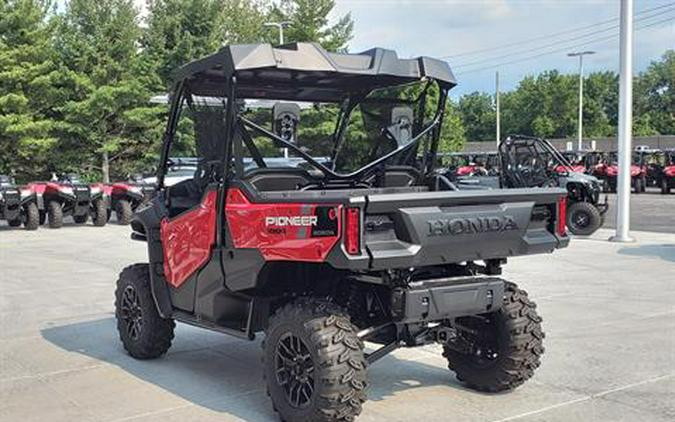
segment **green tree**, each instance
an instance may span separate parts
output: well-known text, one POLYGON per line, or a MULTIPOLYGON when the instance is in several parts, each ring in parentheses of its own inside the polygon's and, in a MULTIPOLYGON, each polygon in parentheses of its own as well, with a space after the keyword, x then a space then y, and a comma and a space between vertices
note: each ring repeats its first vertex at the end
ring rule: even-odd
POLYGON ((635 110, 634 115, 640 129, 647 132, 665 134, 675 134, 675 50, 668 50, 659 61, 652 62, 646 71, 640 74, 635 85, 635 110))
MULTIPOLYGON (((326 49, 330 51, 345 51, 349 42, 353 36, 353 21, 349 13, 339 17, 336 23, 330 26, 328 16, 335 6, 335 0, 281 0, 280 4, 274 7, 269 14, 269 19, 278 22, 290 22, 289 26, 284 31, 285 42, 318 42, 326 49)), ((278 34, 276 28, 270 28, 268 34, 268 40, 274 44, 278 43, 278 34)))
POLYGON ((460 97, 457 109, 465 130, 467 139, 471 141, 482 141, 494 139, 495 134, 496 114, 492 96, 486 93, 475 92, 460 97))
POLYGON ((2 0, 0 4, 0 173, 13 173, 22 181, 32 177, 45 177, 51 160, 51 152, 58 141, 53 132, 58 123, 58 116, 52 107, 61 101, 61 77, 56 70, 55 55, 50 41, 53 33, 53 26, 50 19, 51 2, 47 0, 2 0))
MULTIPOLYGON (((110 163, 141 158, 151 145, 156 143, 157 139, 149 139, 145 134, 153 132, 159 121, 157 109, 149 106, 150 93, 146 88, 147 76, 137 53, 141 33, 138 23, 137 13, 132 0, 101 0, 94 2, 87 0, 70 0, 60 23, 56 46, 64 67, 73 75, 74 87, 69 101, 62 107, 64 122, 61 134, 62 142, 61 170, 84 168, 86 175, 93 177, 100 172, 105 182, 110 181, 110 163)), ((121 164, 115 174, 119 177, 123 176, 121 169, 129 167, 121 164)))

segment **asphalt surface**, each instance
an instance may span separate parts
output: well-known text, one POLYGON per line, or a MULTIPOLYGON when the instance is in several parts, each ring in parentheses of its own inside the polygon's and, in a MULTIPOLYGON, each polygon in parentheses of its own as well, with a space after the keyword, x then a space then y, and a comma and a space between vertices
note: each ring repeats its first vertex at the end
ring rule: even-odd
MULTIPOLYGON (((654 188, 648 188, 647 192, 640 194, 631 194, 630 222, 631 230, 656 232, 665 233, 675 233, 675 190, 672 190, 670 195, 664 195, 660 194, 660 189, 654 188)), ((617 196, 613 194, 608 194, 608 202, 610 206, 607 214, 604 226, 606 228, 615 228, 616 214, 616 206, 617 196)))
MULTIPOLYGON (((113 293, 117 274, 127 264, 145 260, 145 244, 129 240, 130 228, 110 225, 103 228, 67 226, 59 230, 41 229, 35 233, 0 227, 0 421, 236 421, 277 421, 261 378, 259 340, 249 342, 179 324, 173 346, 165 357, 149 361, 135 361, 124 352, 117 336, 113 312, 113 293)), ((546 353, 534 378, 514 392, 494 395, 477 393, 462 386, 448 369, 438 346, 399 350, 371 366, 369 399, 359 421, 408 421, 412 420, 497 422, 512 421, 674 421, 675 413, 675 234, 636 232, 637 244, 608 243, 610 230, 601 230, 590 239, 573 239, 569 248, 550 255, 515 258, 505 267, 505 276, 529 291, 544 319, 546 353)))

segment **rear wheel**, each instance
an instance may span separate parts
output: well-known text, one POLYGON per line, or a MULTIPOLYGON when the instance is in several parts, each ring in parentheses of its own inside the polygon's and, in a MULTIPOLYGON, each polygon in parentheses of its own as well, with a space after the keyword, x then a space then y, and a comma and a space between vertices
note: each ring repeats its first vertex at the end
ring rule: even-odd
POLYGON ((98 227, 106 226, 105 225, 107 222, 107 207, 105 201, 100 199, 94 201, 93 206, 92 220, 94 225, 98 227))
POLYGON ((567 213, 567 226, 571 233, 577 235, 591 235, 601 226, 603 221, 601 213, 593 204, 586 202, 575 202, 569 206, 567 213))
POLYGON ((134 264, 123 269, 117 282, 117 288, 115 294, 115 313, 117 321, 117 328, 124 347, 131 356, 138 359, 149 359, 156 358, 166 353, 170 347, 174 334, 175 322, 171 319, 163 319, 158 312, 150 288, 149 264, 134 264))
POLYGON ((63 223, 63 211, 60 203, 56 201, 49 201, 47 214, 50 228, 58 228, 62 227, 63 223))
POLYGON ((37 230, 39 223, 39 211, 37 205, 33 202, 29 202, 24 208, 24 214, 25 214, 23 223, 26 230, 37 230))
POLYGON ((357 337, 357 329, 341 309, 330 303, 308 299, 302 299, 279 309, 270 319, 263 345, 263 372, 267 385, 267 390, 275 409, 285 421, 351 421, 361 412, 362 404, 366 400, 367 365, 363 351, 363 344, 357 337))
POLYGON ((130 224, 133 214, 132 208, 130 202, 126 200, 117 200, 115 208, 116 216, 118 223, 122 225, 126 225, 130 224))
POLYGON ((471 347, 463 353, 444 345, 444 356, 448 361, 450 370, 454 371, 459 380, 476 390, 486 392, 497 392, 514 389, 533 376, 534 371, 540 364, 540 358, 544 351, 543 342, 544 334, 541 327, 541 319, 536 312, 536 306, 528 297, 526 292, 518 288, 515 283, 505 282, 504 304, 499 311, 477 316, 458 318, 459 335, 471 347))

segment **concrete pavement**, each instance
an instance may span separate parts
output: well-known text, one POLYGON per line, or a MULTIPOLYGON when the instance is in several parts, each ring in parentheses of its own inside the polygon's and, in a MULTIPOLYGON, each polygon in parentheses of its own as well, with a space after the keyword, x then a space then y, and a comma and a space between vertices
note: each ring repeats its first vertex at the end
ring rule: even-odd
MULTIPOLYGON (((267 421, 276 419, 261 380, 259 341, 248 342, 179 324, 172 350, 162 359, 138 362, 125 354, 117 337, 113 315, 113 290, 117 274, 125 265, 145 259, 145 245, 128 239, 130 228, 110 225, 103 228, 66 226, 62 229, 31 232, 0 227, 0 420, 5 421, 267 421)), ((671 421, 675 419, 675 234, 636 232, 637 244, 615 244, 606 242, 612 231, 602 230, 589 239, 574 239, 569 248, 551 255, 515 258, 505 268, 505 277, 521 284, 538 304, 546 333, 546 350, 541 367, 532 380, 514 392, 494 395, 481 394, 464 388, 447 369, 438 347, 399 350, 370 367, 371 391, 359 421, 409 421, 415 419, 454 421, 671 421)))

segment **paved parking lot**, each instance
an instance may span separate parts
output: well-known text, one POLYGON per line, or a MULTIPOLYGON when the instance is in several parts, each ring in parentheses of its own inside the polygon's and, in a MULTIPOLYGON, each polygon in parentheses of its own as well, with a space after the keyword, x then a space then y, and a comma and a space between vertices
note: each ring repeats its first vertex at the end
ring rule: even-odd
MULTIPOLYGON (((145 259, 145 245, 128 239, 130 228, 113 225, 101 228, 89 226, 27 232, 0 226, 0 421, 268 421, 276 419, 265 393, 259 368, 260 341, 248 342, 178 324, 174 346, 164 358, 152 361, 136 361, 125 354, 117 338, 113 316, 113 290, 117 273, 127 264, 145 259)), ((604 241, 611 233, 603 229, 590 239, 574 239, 570 247, 553 255, 516 258, 506 266, 505 277, 521 284, 538 303, 547 336, 543 365, 531 381, 514 392, 487 396, 464 388, 447 369, 438 347, 400 350, 371 366, 369 400, 359 421, 409 421, 415 419, 434 421, 671 421, 675 419, 675 234, 637 232, 638 244, 615 244, 604 241)))
MULTIPOLYGON (((675 191, 668 195, 664 195, 660 194, 660 190, 656 188, 648 188, 647 192, 640 194, 631 194, 631 229, 639 231, 648 231, 664 233, 675 233, 675 191)), ((607 214, 604 227, 609 228, 615 228, 616 206, 617 197, 613 194, 608 195, 609 210, 607 214)))

